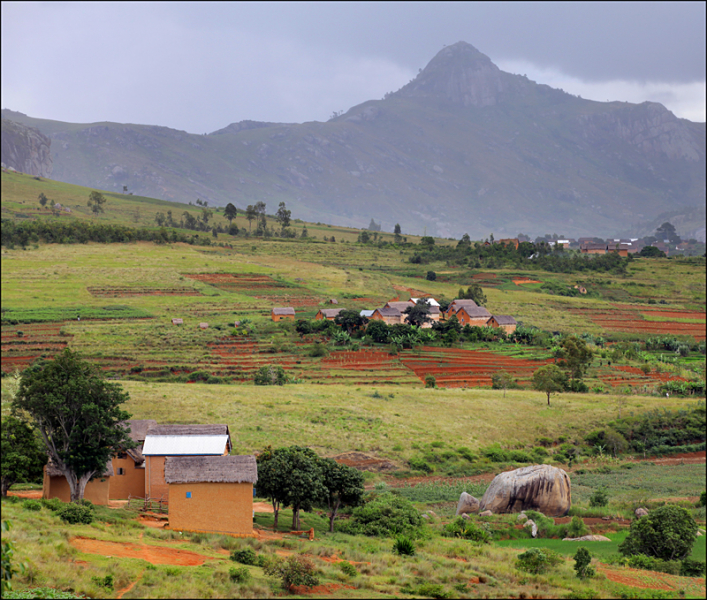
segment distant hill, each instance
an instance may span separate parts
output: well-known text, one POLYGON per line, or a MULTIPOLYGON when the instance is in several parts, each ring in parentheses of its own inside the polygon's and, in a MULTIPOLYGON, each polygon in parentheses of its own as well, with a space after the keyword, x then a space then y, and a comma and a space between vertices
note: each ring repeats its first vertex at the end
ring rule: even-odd
POLYGON ((232 201, 238 208, 263 200, 271 212, 283 200, 297 218, 365 228, 372 217, 389 232, 399 222, 405 232, 457 237, 466 232, 475 237, 554 233, 566 236, 623 234, 667 212, 705 205, 705 125, 678 118, 658 103, 592 102, 499 70, 489 58, 467 43, 459 42, 440 51, 412 82, 381 100, 370 100, 325 123, 311 122, 302 124, 238 122, 207 135, 196 135, 163 127, 112 123, 72 124, 34 118, 3 109, 2 117, 35 128, 52 139, 53 179, 121 192, 125 185, 136 194, 183 202, 201 199, 218 206, 232 201))

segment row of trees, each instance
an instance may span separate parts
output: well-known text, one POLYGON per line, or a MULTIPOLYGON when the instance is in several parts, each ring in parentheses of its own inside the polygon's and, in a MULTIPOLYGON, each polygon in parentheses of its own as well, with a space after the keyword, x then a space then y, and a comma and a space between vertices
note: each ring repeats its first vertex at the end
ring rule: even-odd
POLYGON ((341 506, 356 506, 362 502, 364 491, 364 482, 362 473, 353 468, 338 463, 332 459, 321 458, 312 450, 306 447, 294 446, 273 449, 269 446, 257 456, 258 472, 257 495, 270 499, 274 513, 274 525, 277 529, 280 509, 291 505, 293 512, 292 529, 299 530, 300 525, 299 514, 301 510, 310 511, 316 506, 327 507, 330 524, 330 531, 334 531, 334 522, 341 506))

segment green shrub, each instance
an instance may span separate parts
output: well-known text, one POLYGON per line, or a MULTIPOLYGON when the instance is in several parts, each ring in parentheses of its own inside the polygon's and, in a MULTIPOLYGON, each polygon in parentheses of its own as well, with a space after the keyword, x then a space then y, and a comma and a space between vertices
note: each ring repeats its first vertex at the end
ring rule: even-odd
POLYGON ((412 503, 406 499, 391 493, 385 493, 372 499, 362 506, 355 508, 352 512, 352 517, 345 522, 338 525, 339 529, 345 533, 356 535, 363 535, 389 537, 404 535, 415 538, 420 532, 423 521, 419 513, 412 503))
POLYGON ((547 572, 549 569, 562 563, 563 559, 561 555, 549 549, 532 548, 519 555, 516 561, 516 568, 520 570, 533 574, 541 574, 547 572))
POLYGON ((345 574, 350 577, 354 577, 358 575, 358 571, 355 566, 351 563, 347 561, 344 561, 338 564, 341 571, 345 574))
POLYGON ((230 556, 231 560, 247 565, 257 565, 258 559, 258 555, 252 548, 248 547, 241 550, 234 550, 230 556))
POLYGON ((671 560, 663 560, 643 554, 638 554, 629 556, 627 565, 632 568, 654 571, 677 575, 679 575, 681 570, 681 564, 679 561, 671 560))
POLYGON ((22 502, 22 508, 26 510, 33 511, 40 511, 43 505, 37 500, 31 499, 27 499, 22 502))
POLYGON ((487 530, 470 520, 466 520, 462 517, 457 517, 453 522, 446 525, 441 534, 447 537, 457 537, 481 543, 486 543, 490 542, 492 536, 487 530))
POLYGON ((304 586, 311 587, 319 584, 319 580, 315 573, 315 568, 313 562, 305 556, 296 554, 289 557, 285 560, 275 560, 269 563, 264 569, 265 573, 270 576, 278 577, 282 582, 283 587, 290 592, 294 586, 304 586))
POLYGON ((396 540, 393 546, 393 553, 403 556, 414 556, 416 551, 414 542, 410 539, 404 536, 399 536, 396 540))
POLYGON ((229 570, 229 577, 231 581, 239 583, 244 583, 248 582, 251 578, 251 574, 247 567, 230 567, 229 570))
POLYGON ((309 352, 309 356, 314 357, 321 357, 328 356, 329 352, 325 344, 319 342, 315 342, 309 352))
POLYGON ((587 535, 590 533, 587 527, 581 517, 575 515, 572 518, 571 522, 568 526, 567 532, 568 536, 573 538, 580 537, 587 535))
POLYGON ((428 388, 435 388, 436 386, 436 379, 433 375, 429 374, 425 376, 425 387, 428 388))
POLYGON ((90 524, 93 520, 93 509, 89 506, 73 503, 68 503, 59 510, 57 512, 58 516, 64 521, 70 524, 90 524))
POLYGON ((672 505, 666 505, 650 511, 648 515, 632 522, 629 533, 619 547, 619 551, 626 556, 642 554, 668 561, 683 559, 688 556, 697 537, 697 524, 688 511, 684 508, 672 505))
POLYGON ((538 530, 537 536, 540 538, 562 538, 567 537, 568 527, 567 525, 555 525, 554 519, 547 517, 538 511, 526 510, 525 513, 529 518, 535 522, 538 530))
POLYGON ((595 569, 590 564, 591 560, 591 556, 588 550, 583 547, 579 547, 573 558, 575 561, 574 567, 577 577, 584 579, 593 577, 596 573, 595 569))
POLYGON ((114 575, 109 574, 102 578, 94 576, 92 578, 92 582, 101 587, 103 587, 109 590, 114 590, 114 575))
POLYGON ((62 509, 66 504, 57 498, 51 498, 49 499, 41 499, 40 501, 43 507, 47 508, 53 512, 57 512, 62 509))
POLYGON ((412 456, 408 461, 408 463, 413 470, 422 471, 429 474, 433 471, 432 467, 421 457, 417 456, 412 456))
POLYGON ((288 383, 288 378, 283 368, 279 365, 264 366, 258 369, 254 376, 254 381, 255 385, 283 385, 288 383))
POLYGON ((533 458, 530 454, 525 451, 519 450, 512 450, 508 455, 510 460, 514 462, 526 463, 530 463, 535 462, 533 458))
POLYGON ((446 590, 441 584, 423 583, 414 590, 410 590, 413 594, 424 598, 431 598, 441 600, 447 599, 453 597, 450 591, 446 590))
POLYGON ((606 490, 602 488, 603 489, 597 489, 590 497, 589 501, 590 507, 596 508, 597 507, 604 507, 608 505, 609 498, 608 494, 606 490))
POLYGON ((703 491, 702 491, 700 495, 697 507, 705 507, 707 503, 707 492, 703 491))
POLYGON ((705 561, 700 561, 688 558, 681 561, 680 575, 687 577, 705 577, 706 567, 705 561))

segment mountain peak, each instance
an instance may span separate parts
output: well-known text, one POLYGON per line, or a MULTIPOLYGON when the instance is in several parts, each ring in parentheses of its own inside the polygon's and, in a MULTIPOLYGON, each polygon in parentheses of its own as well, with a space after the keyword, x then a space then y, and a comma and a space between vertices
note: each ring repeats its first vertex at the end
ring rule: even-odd
POLYGON ((518 77, 501 71, 487 56, 468 43, 461 41, 449 46, 445 46, 411 82, 395 93, 402 97, 437 98, 465 106, 489 106, 497 104, 505 94, 519 86, 520 82, 518 77))

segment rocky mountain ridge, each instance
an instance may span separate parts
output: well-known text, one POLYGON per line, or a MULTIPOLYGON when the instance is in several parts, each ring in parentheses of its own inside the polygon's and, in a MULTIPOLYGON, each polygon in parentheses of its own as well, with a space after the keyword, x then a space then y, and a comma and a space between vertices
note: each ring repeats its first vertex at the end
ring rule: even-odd
POLYGON ((37 128, 53 140, 54 179, 120 191, 124 185, 137 194, 185 202, 200 198, 215 206, 232 202, 241 209, 262 199, 271 211, 282 200, 302 219, 365 227, 372 217, 388 231, 399 222, 405 231, 457 237, 466 232, 476 237, 555 233, 571 236, 623 234, 663 213, 705 204, 705 126, 676 117, 658 103, 591 102, 501 70, 471 45, 461 42, 442 49, 411 83, 379 100, 368 101, 324 123, 263 123, 251 121, 236 122, 208 135, 197 135, 162 127, 109 123, 73 124, 42 120, 3 110, 3 117, 37 128))
POLYGON ((41 133, 36 128, 28 127, 19 123, 2 118, 1 155, 0 159, 3 165, 34 176, 50 177, 53 170, 53 165, 50 152, 51 139, 41 133))

